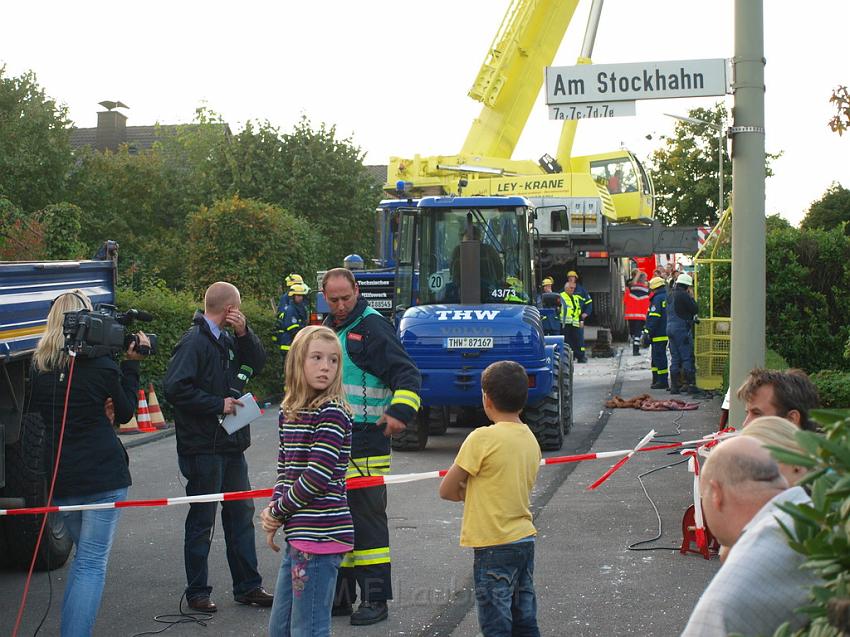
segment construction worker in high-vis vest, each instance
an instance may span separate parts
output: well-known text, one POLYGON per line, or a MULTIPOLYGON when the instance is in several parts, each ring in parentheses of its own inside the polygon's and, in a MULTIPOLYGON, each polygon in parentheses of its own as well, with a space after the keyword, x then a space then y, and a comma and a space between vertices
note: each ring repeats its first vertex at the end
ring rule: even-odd
POLYGON ((580 300, 579 324, 576 330, 578 344, 578 348, 575 353, 577 363, 587 363, 586 350, 584 336, 584 322, 593 313, 593 301, 590 294, 578 281, 578 273, 571 269, 567 274, 567 281, 571 281, 575 283, 575 296, 580 300))
MULTIPOLYGON (((393 325, 372 308, 359 295, 359 289, 352 272, 343 267, 327 271, 322 280, 322 290, 331 311, 323 323, 336 332, 342 344, 343 389, 353 412, 352 442, 348 477, 386 475, 390 470, 390 437, 414 423, 420 406, 421 375, 399 341, 393 325)), ((348 490, 348 501, 354 523, 355 549, 346 555, 340 567, 332 613, 336 615, 351 615, 351 625, 369 625, 385 620, 388 615, 387 601, 392 599, 391 574, 386 485, 348 490), (361 603, 355 612, 352 606, 359 587, 361 603)))
POLYGON ((564 287, 564 291, 560 293, 561 301, 561 312, 560 316, 563 333, 565 340, 570 347, 573 357, 576 362, 580 362, 580 347, 579 334, 582 300, 575 292, 576 285, 574 280, 568 280, 564 287))

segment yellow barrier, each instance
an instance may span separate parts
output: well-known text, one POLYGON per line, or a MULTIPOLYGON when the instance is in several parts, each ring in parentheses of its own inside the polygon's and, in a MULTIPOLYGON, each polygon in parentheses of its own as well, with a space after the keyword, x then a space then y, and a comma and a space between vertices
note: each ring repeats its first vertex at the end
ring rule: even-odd
POLYGON ((703 246, 694 257, 694 292, 700 306, 701 322, 695 326, 695 345, 694 349, 698 388, 709 390, 724 389, 724 373, 728 365, 730 350, 732 322, 730 316, 720 316, 716 314, 727 314, 729 309, 716 307, 715 296, 718 268, 731 268, 731 258, 718 257, 718 248, 722 245, 728 247, 731 243, 731 206, 723 214, 703 246))

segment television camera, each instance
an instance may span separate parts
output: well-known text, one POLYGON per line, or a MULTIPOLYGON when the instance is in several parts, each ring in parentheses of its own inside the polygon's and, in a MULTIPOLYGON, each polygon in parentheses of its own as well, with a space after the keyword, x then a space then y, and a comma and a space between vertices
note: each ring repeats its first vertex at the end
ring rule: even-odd
POLYGON ((65 313, 63 323, 63 332, 65 336, 65 351, 75 351, 79 355, 91 358, 108 355, 114 356, 127 350, 131 343, 135 343, 137 352, 145 356, 157 353, 157 335, 147 334, 150 341, 150 347, 141 344, 137 333, 125 332, 125 327, 129 326, 136 320, 147 322, 153 320, 153 315, 133 308, 121 313, 114 305, 102 303, 96 305, 93 311, 86 309, 65 313))

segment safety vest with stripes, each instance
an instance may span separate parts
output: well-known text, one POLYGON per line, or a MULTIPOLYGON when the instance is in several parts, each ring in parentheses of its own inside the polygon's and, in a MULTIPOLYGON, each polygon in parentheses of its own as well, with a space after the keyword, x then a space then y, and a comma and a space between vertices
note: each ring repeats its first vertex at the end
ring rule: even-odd
POLYGON ((580 327, 581 310, 582 304, 581 299, 575 295, 569 295, 565 292, 561 292, 560 296, 562 300, 561 314, 560 319, 562 325, 570 325, 576 327, 580 327))

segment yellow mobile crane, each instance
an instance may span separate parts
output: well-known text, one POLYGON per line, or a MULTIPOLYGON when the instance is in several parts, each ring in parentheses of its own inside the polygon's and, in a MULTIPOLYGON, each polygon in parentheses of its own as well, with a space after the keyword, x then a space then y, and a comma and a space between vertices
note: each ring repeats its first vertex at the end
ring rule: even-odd
MULTIPOLYGON (((483 104, 458 155, 404 158, 390 157, 385 192, 397 197, 399 181, 405 183, 405 196, 448 195, 523 195, 537 207, 535 226, 539 239, 537 253, 538 277, 553 276, 558 288, 565 282, 567 270, 579 269, 583 284, 594 297, 596 321, 620 334, 626 332, 621 303, 627 258, 665 252, 695 252, 696 229, 673 231, 654 222, 653 185, 640 161, 627 149, 587 156, 571 156, 577 121, 565 119, 555 158, 545 154, 536 162, 511 158, 543 82, 545 68, 551 64, 578 4, 578 0, 512 0, 468 96, 483 104)), ((589 63, 603 0, 594 0, 578 63, 589 63)))

